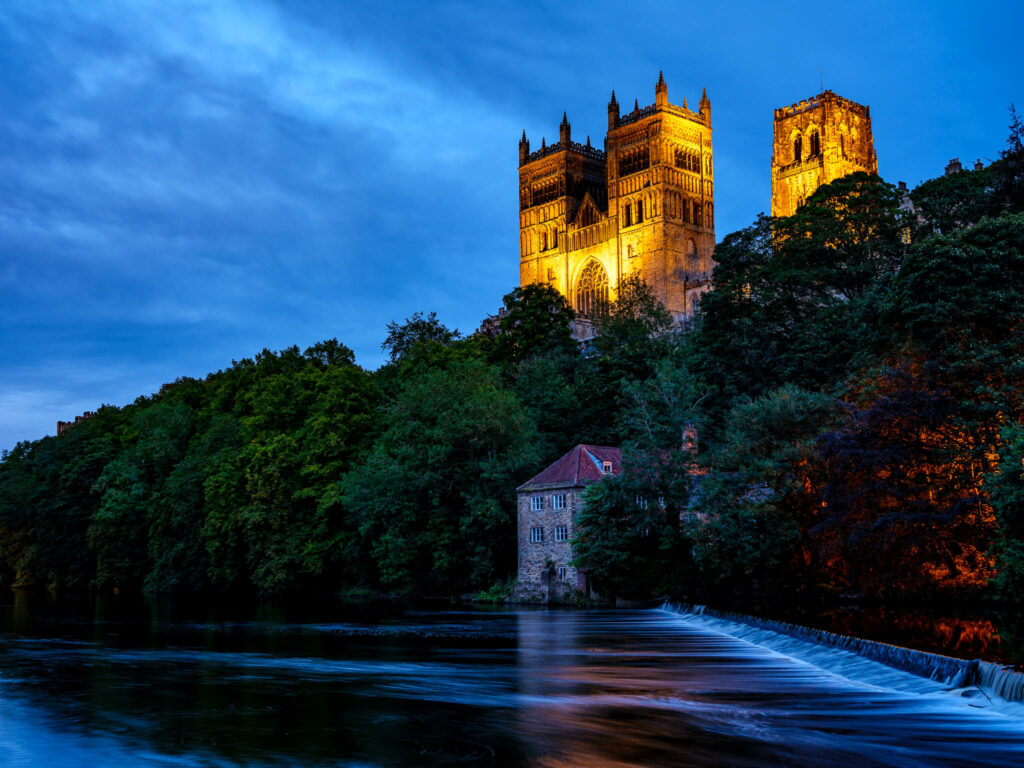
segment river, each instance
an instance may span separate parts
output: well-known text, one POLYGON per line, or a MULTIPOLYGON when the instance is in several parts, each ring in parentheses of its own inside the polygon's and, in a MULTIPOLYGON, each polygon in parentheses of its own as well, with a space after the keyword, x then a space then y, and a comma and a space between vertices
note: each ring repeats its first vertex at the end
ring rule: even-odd
POLYGON ((100 600, 71 607, 13 597, 0 606, 0 765, 105 768, 135 766, 747 766, 1024 766, 1024 705, 989 700, 978 689, 950 691, 940 684, 864 660, 832 659, 819 648, 788 643, 784 653, 725 633, 711 623, 662 611, 503 611, 323 610, 298 617, 287 606, 187 615, 157 608, 127 610, 100 600))

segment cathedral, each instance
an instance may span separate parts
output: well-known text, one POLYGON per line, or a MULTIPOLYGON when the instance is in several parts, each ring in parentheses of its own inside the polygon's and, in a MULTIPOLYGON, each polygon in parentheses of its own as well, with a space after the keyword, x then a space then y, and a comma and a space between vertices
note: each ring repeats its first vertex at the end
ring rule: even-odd
POLYGON ((877 173, 877 160, 874 150, 869 107, 861 105, 826 90, 817 96, 774 110, 774 135, 773 139, 771 216, 791 216, 818 187, 855 172, 877 173))
POLYGON ((709 287, 715 241, 711 116, 710 103, 705 91, 696 110, 670 103, 665 79, 659 75, 653 103, 622 115, 613 90, 608 107, 608 127, 603 151, 587 143, 573 142, 568 117, 563 114, 558 141, 549 145, 542 139, 540 148, 532 152, 525 130, 519 145, 521 284, 548 283, 562 292, 582 317, 590 316, 604 303, 615 299, 620 279, 633 274, 645 282, 678 321, 691 314, 701 294, 709 287))
MULTIPOLYGON (((519 146, 520 216, 520 284, 546 283, 558 289, 583 318, 591 317, 601 305, 616 298, 619 281, 632 274, 645 282, 678 322, 692 314, 702 294, 710 288, 715 244, 711 109, 705 89, 696 110, 670 103, 664 76, 659 74, 654 103, 622 114, 613 90, 608 107, 608 124, 603 150, 572 140, 569 119, 563 112, 558 141, 549 145, 544 138, 534 152, 524 130, 519 146)), ((771 216, 790 216, 819 187, 857 171, 877 174, 869 108, 826 90, 814 97, 774 110, 773 152, 771 159, 771 216)))

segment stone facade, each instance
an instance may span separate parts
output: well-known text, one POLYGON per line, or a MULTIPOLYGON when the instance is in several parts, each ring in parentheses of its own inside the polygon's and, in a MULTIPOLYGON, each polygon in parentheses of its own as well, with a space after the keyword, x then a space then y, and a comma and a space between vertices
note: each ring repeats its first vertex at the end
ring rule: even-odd
POLYGON ((620 279, 634 274, 647 283, 678 320, 692 313, 701 294, 709 287, 714 246, 714 200, 710 102, 705 91, 696 111, 669 103, 665 79, 660 76, 655 89, 655 103, 622 115, 614 93, 608 106, 608 128, 603 151, 593 147, 588 136, 585 145, 572 141, 570 123, 564 113, 557 143, 548 146, 545 139, 533 153, 524 130, 519 149, 521 284, 547 283, 557 288, 582 316, 592 315, 599 304, 615 298, 620 279))
POLYGON ((577 570, 571 563, 573 556, 571 541, 575 535, 575 518, 582 505, 582 493, 586 486, 599 480, 605 474, 618 474, 621 470, 621 457, 618 448, 579 445, 542 472, 517 489, 517 510, 519 559, 516 586, 512 596, 516 601, 543 603, 560 602, 578 595, 589 596, 590 592, 585 574, 577 570))
POLYGON ((772 161, 772 187, 771 216, 792 216, 803 202, 821 186, 858 171, 877 173, 877 160, 874 149, 869 108, 839 96, 828 89, 817 96, 792 105, 774 110, 774 135, 772 161))

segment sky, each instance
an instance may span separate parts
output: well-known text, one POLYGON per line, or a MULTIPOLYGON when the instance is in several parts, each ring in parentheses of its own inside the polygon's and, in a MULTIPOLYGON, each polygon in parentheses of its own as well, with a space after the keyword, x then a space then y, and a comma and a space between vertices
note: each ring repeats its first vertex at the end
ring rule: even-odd
POLYGON ((950 158, 990 161, 1006 143, 1011 102, 1024 108, 1024 68, 1018 54, 1024 9, 1016 2, 785 3, 561 2, 364 2, 329 0, 102 0, 6 0, 0 6, 0 450, 55 432, 56 423, 103 404, 124 405, 181 376, 201 377, 261 351, 338 337, 368 369, 381 365, 386 322, 433 310, 448 325, 470 334, 518 282, 517 142, 524 128, 534 147, 556 140, 563 109, 571 121, 574 140, 603 141, 610 90, 623 105, 653 103, 658 72, 663 69, 671 102, 695 104, 706 86, 713 113, 717 239, 749 224, 769 206, 772 109, 819 93, 819 84, 870 107, 881 176, 914 184, 939 175, 950 158))

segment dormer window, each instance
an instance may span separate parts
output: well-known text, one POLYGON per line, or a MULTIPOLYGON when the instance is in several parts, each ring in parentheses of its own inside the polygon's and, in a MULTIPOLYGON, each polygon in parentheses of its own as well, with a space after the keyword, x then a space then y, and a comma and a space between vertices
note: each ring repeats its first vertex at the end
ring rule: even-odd
POLYGON ((607 460, 602 462, 602 472, 607 474, 612 472, 612 462, 607 460))

